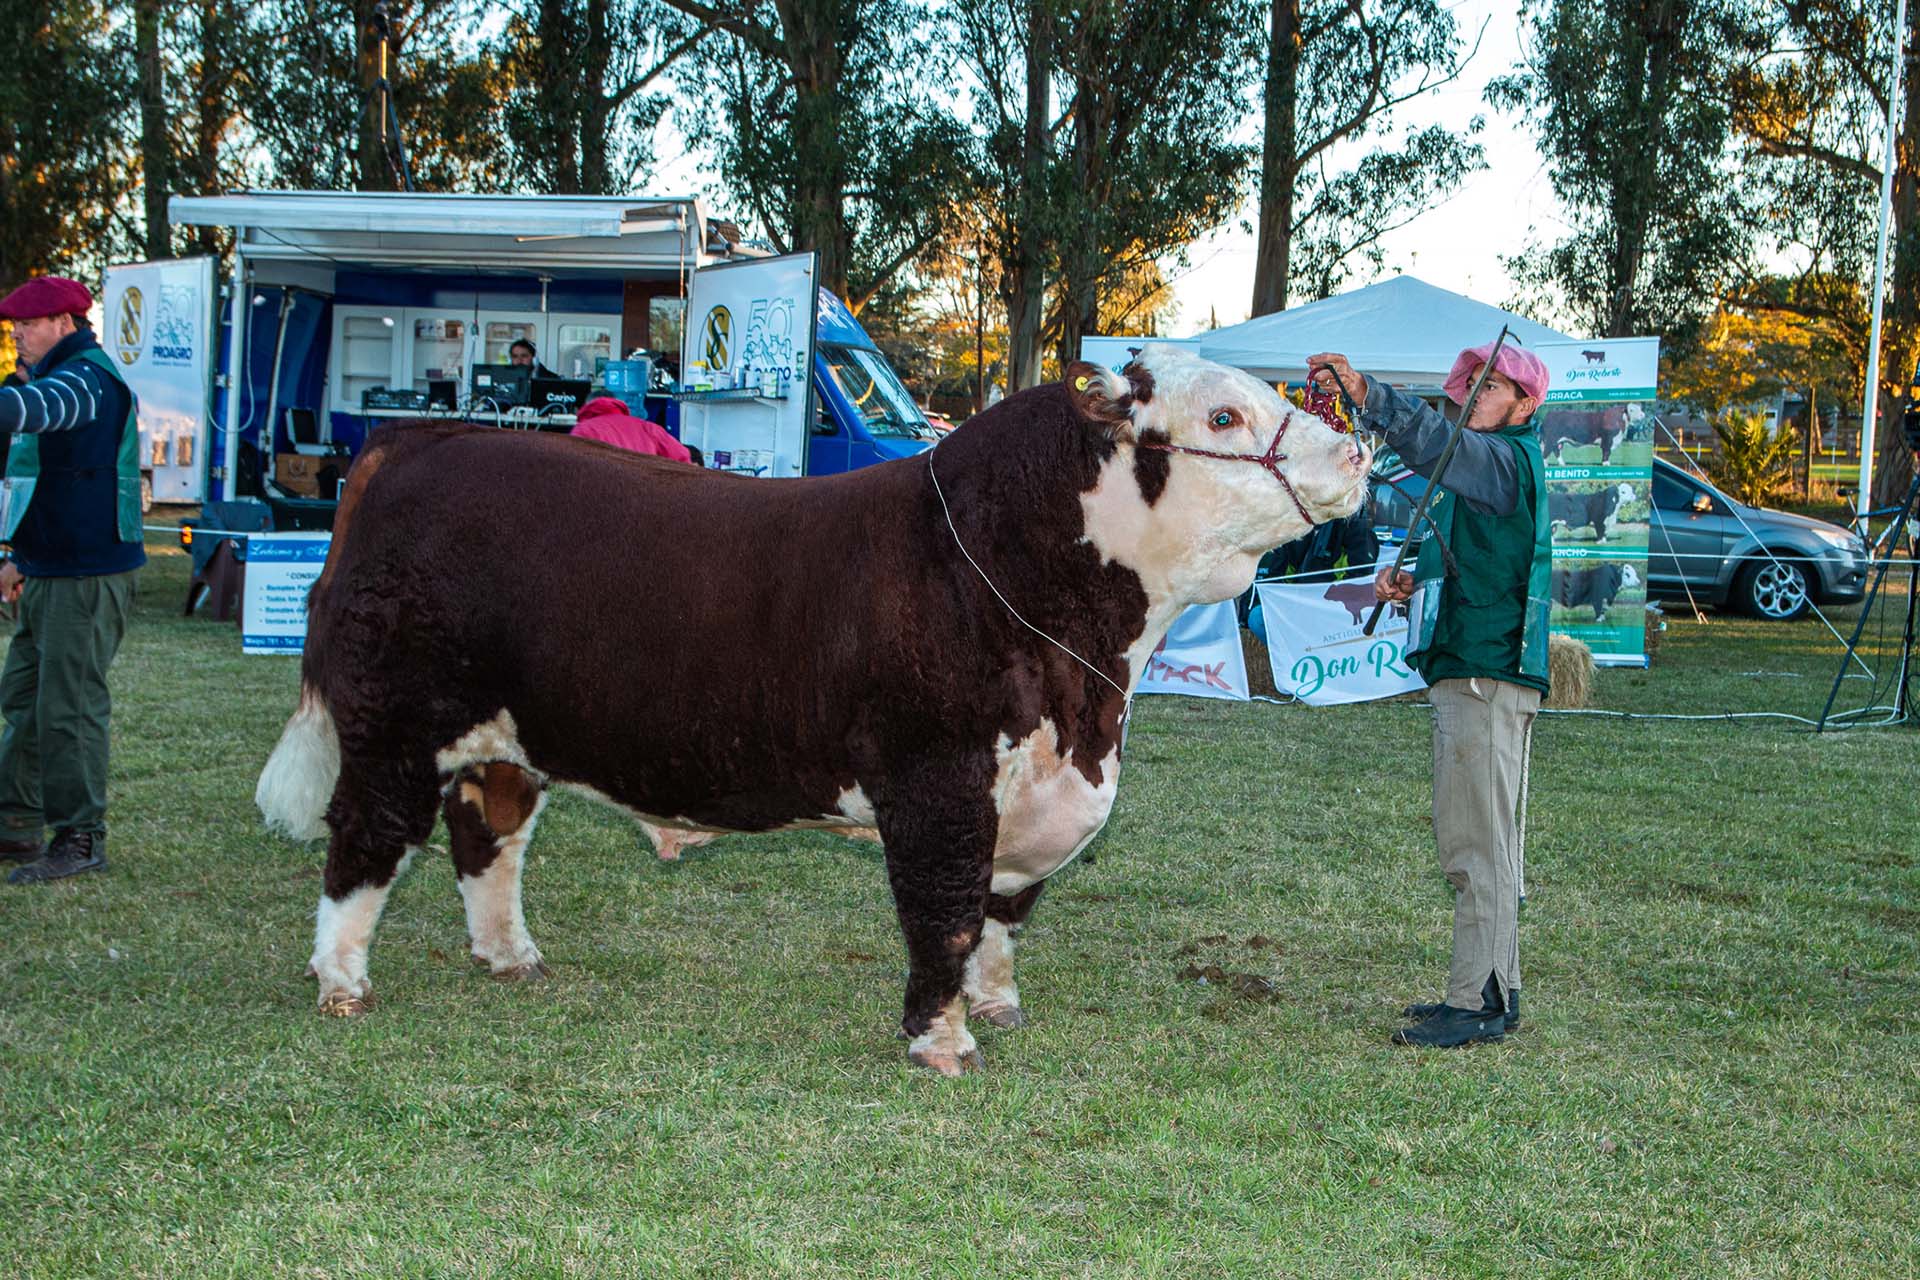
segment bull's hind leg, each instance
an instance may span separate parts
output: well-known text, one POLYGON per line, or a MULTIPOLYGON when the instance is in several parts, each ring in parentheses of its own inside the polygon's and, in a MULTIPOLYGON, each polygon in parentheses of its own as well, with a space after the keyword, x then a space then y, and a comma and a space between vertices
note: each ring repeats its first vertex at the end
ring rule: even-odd
POLYGON ((989 794, 990 778, 979 779, 977 800, 964 800, 955 794, 955 784, 966 787, 966 781, 948 772, 922 786, 901 788, 915 803, 886 805, 878 815, 888 872, 910 962, 902 1023, 912 1061, 952 1077, 985 1065, 966 1024, 965 969, 981 940, 997 820, 989 794))
POLYGON ((1013 972, 1015 937, 1034 907, 1045 885, 1043 880, 1012 896, 988 894, 980 943, 965 964, 963 990, 970 1003, 970 1014, 1000 1028, 1018 1028, 1026 1022, 1013 972))
POLYGON ((318 979, 320 1012, 347 1017, 365 1012, 372 990, 367 970, 371 939, 393 884, 409 859, 431 832, 436 790, 432 772, 384 762, 372 765, 345 759, 327 815, 331 835, 309 971, 318 979))
POLYGON ((547 977, 549 972, 525 926, 521 890, 525 853, 546 798, 544 787, 530 772, 510 763, 494 762, 464 769, 445 793, 444 811, 450 835, 451 854, 466 909, 473 959, 489 966, 493 976, 504 981, 547 977))

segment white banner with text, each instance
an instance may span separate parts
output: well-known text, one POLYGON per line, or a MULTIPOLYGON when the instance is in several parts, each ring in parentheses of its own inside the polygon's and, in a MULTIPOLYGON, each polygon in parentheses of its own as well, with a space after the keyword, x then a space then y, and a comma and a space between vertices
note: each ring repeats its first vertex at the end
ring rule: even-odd
POLYGON ((1313 705, 1332 705, 1378 699, 1425 688, 1424 681, 1403 660, 1408 631, 1404 604, 1384 611, 1374 636, 1363 635, 1363 626, 1375 603, 1372 575, 1366 574, 1335 583, 1256 583, 1276 689, 1313 705))

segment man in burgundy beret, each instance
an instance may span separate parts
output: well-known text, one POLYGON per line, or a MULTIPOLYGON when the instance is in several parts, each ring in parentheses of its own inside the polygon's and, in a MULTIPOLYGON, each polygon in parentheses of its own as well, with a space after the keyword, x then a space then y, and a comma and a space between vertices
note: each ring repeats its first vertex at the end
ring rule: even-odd
POLYGON ((13 433, 0 495, 0 541, 11 544, 11 558, 0 566, 0 599, 19 602, 15 634, 0 676, 0 859, 22 863, 7 878, 14 885, 43 882, 105 868, 105 818, 110 706, 106 676, 124 632, 136 572, 145 562, 141 525, 139 455, 135 397, 96 340, 85 316, 93 301, 86 287, 73 280, 41 276, 0 298, 0 320, 8 321, 28 381, 0 387, 0 432, 13 433))

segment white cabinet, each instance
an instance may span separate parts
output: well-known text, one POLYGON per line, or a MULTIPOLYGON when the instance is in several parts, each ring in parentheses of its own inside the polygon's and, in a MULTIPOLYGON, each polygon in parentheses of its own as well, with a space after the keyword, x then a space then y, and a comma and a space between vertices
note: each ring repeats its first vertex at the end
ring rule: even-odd
POLYGON ((615 359, 621 320, 620 316, 568 314, 555 314, 549 317, 547 341, 541 348, 541 361, 562 378, 591 380, 595 374, 598 361, 615 359))
POLYGON ((450 380, 461 385, 465 384, 469 341, 473 331, 471 315, 437 314, 427 310, 410 308, 405 312, 407 329, 411 337, 408 368, 409 385, 416 390, 427 391, 432 380, 450 380))
POLYGON ((333 314, 334 336, 330 373, 332 409, 341 412, 360 412, 362 394, 373 387, 400 387, 404 351, 399 339, 404 319, 404 309, 355 305, 336 305, 333 314))

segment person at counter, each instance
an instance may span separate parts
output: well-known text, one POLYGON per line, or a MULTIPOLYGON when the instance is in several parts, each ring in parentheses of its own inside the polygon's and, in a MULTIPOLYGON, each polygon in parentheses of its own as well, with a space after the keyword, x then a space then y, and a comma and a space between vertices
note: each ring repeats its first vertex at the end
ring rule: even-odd
POLYGON ((530 340, 522 338, 513 342, 509 351, 509 360, 513 365, 531 368, 531 377, 552 379, 558 375, 538 361, 536 348, 530 340))
POLYGON ((638 453, 659 456, 682 462, 692 462, 690 450, 663 427, 649 420, 633 416, 624 402, 611 396, 603 396, 591 400, 581 407, 576 424, 570 433, 574 437, 599 441, 638 453))

